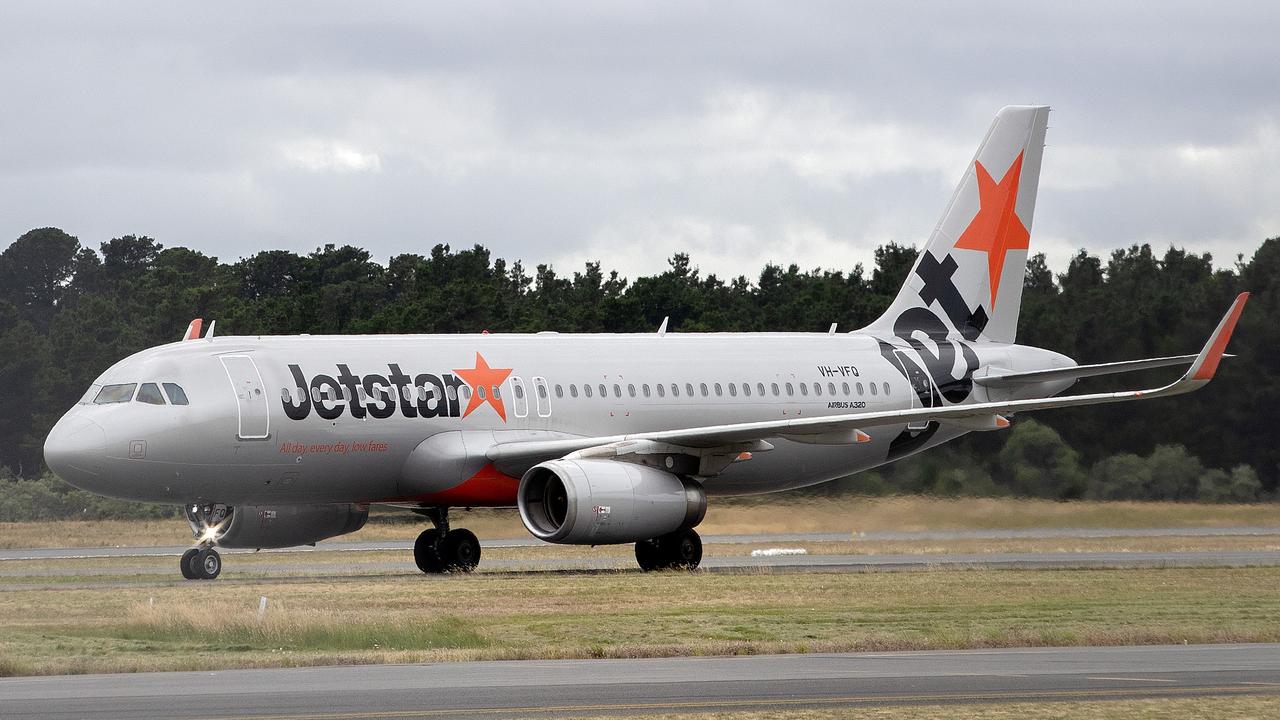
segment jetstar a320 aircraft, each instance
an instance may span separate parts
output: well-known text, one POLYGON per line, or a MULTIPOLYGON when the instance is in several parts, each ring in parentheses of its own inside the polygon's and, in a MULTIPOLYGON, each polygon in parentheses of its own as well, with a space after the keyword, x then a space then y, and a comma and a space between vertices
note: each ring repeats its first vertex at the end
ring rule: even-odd
POLYGON ((270 548, 312 543, 362 528, 372 503, 405 508, 432 521, 415 543, 415 561, 424 573, 473 569, 481 556, 475 534, 449 525, 450 507, 516 506, 528 531, 546 542, 576 544, 632 543, 641 568, 696 568, 703 552, 695 528, 703 518, 709 497, 780 491, 820 483, 900 459, 973 431, 1003 430, 1013 413, 1178 395, 1199 388, 1213 377, 1248 294, 1239 296, 1198 354, 1083 366, 1054 351, 1014 343, 1049 108, 1016 105, 1000 110, 897 297, 882 318, 853 333, 712 333, 594 334, 215 337, 195 320, 183 341, 142 351, 110 367, 52 430, 43 449, 48 466, 69 483, 106 496, 183 505, 197 541, 179 563, 184 577, 216 578, 222 565, 215 547, 270 548), (1189 364, 1181 379, 1157 389, 1054 397, 1082 377, 1189 364))

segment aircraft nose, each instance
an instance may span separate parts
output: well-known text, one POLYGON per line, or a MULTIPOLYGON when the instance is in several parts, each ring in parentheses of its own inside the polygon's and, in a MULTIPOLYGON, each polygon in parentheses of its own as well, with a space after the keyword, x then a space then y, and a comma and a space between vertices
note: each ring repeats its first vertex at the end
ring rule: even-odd
POLYGON ((69 415, 62 418, 50 432, 44 445, 44 455, 47 466, 61 479, 83 489, 89 489, 99 477, 105 455, 106 437, 104 429, 97 423, 83 416, 69 415))

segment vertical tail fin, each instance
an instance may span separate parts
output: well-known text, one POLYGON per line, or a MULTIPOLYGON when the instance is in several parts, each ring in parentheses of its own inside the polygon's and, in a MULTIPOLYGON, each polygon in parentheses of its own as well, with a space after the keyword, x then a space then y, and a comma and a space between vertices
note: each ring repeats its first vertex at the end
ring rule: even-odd
POLYGON ((947 334, 957 333, 973 341, 979 337, 998 342, 1013 342, 1015 338, 1049 108, 1045 106, 1009 106, 1000 110, 912 269, 905 284, 885 314, 865 329, 901 335, 916 330, 935 335, 940 320, 947 334))

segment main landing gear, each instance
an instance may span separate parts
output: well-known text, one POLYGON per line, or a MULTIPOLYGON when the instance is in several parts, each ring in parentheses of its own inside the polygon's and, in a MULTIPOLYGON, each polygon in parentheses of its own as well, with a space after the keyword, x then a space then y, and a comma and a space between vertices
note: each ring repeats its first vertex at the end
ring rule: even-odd
POLYGON ((649 571, 669 569, 692 570, 698 567, 702 558, 702 542, 697 532, 691 528, 677 531, 657 538, 637 542, 635 548, 636 559, 642 570, 649 571))
POLYGON ((414 548, 414 556, 416 564, 421 571, 428 574, 435 574, 447 572, 470 572, 478 565, 481 555, 481 547, 475 534, 468 530, 461 528, 449 530, 448 508, 439 507, 423 509, 416 511, 432 520, 434 527, 423 531, 417 538, 414 548))
POLYGON ((190 580, 211 580, 217 578, 222 568, 222 561, 219 553, 211 547, 189 548, 180 558, 180 569, 184 578, 190 580))

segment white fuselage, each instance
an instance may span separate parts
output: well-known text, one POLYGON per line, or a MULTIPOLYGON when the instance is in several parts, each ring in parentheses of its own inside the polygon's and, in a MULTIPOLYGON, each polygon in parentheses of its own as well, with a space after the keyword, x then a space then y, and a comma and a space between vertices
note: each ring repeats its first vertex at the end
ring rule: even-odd
MULTIPOLYGON (((51 433, 68 459, 61 474, 72 483, 98 493, 145 501, 245 503, 390 502, 462 506, 513 505, 521 467, 494 467, 484 455, 495 444, 525 440, 616 435, 674 428, 921 407, 942 392, 947 403, 999 400, 967 380, 993 370, 1024 371, 1072 364, 1058 353, 1021 346, 956 340, 907 340, 863 334, 687 334, 579 335, 543 334, 227 337, 181 342, 145 350, 110 367, 51 433), (180 385, 190 404, 94 403, 99 386, 150 383, 180 385), (911 379, 896 355, 928 373, 911 379)), ((968 428, 932 423, 928 428, 870 427, 868 443, 816 444, 777 438, 771 451, 758 452, 703 481, 708 495, 772 492, 814 484, 861 471, 958 437, 968 428)), ((1024 386, 1018 397, 1046 396, 1062 391, 1070 382, 1024 386)))

